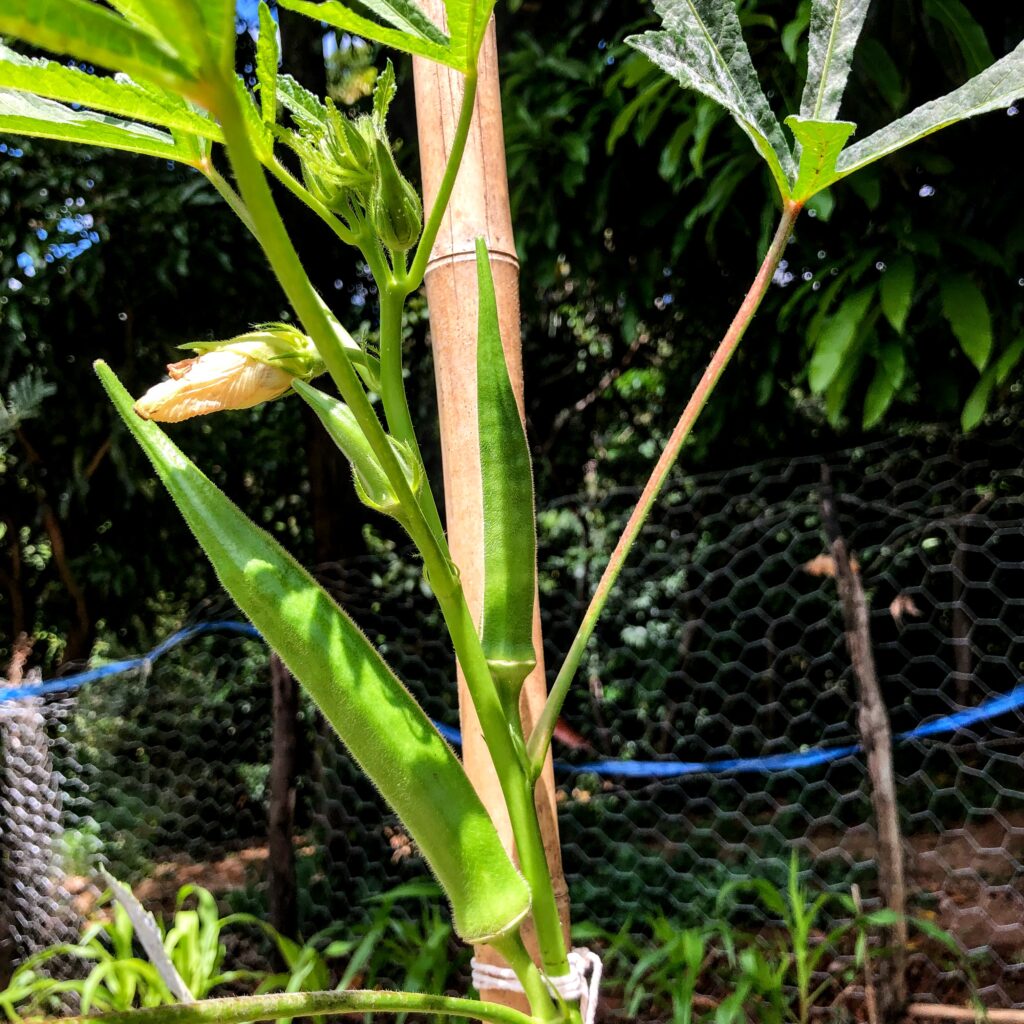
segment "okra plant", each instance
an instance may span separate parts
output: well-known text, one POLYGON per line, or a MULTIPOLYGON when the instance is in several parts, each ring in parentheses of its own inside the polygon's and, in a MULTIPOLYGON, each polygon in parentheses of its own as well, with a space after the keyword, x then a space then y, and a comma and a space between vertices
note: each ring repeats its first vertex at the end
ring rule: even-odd
MULTIPOLYGON (((95 368, 115 408, 150 460, 226 589, 298 679, 412 835, 449 899, 455 930, 468 944, 490 944, 506 958, 527 995, 530 1013, 477 1000, 394 992, 291 993, 209 1001, 144 1013, 165 1022, 237 1021, 373 1011, 422 1012, 500 1022, 579 1021, 581 1011, 548 982, 570 973, 533 797, 562 703, 614 582, 682 446, 768 288, 802 208, 815 194, 900 147, 963 118, 1006 106, 1024 93, 1024 44, 963 86, 850 145, 857 126, 837 116, 869 0, 812 0, 806 82, 800 109, 780 124, 759 84, 732 0, 654 0, 664 27, 627 40, 680 83, 719 102, 749 137, 778 185, 780 222, 751 287, 678 422, 604 571, 535 728, 527 735, 519 715, 519 691, 537 659, 531 636, 536 573, 534 511, 529 452, 501 344, 485 239, 478 242, 478 401, 485 551, 485 594, 479 627, 471 615, 424 467, 404 390, 401 340, 404 303, 420 288, 459 167, 474 109, 479 51, 495 0, 445 0, 445 25, 435 24, 413 0, 363 0, 358 10, 339 1, 278 0, 280 6, 386 47, 452 68, 465 77, 464 101, 439 192, 429 211, 395 163, 386 121, 397 84, 390 64, 379 74, 371 112, 354 118, 308 92, 282 70, 273 13, 261 3, 254 92, 235 74, 235 0, 2 0, 0 35, 115 72, 91 74, 74 65, 0 49, 0 131, 105 146, 181 163, 204 175, 256 238, 299 324, 245 325, 231 341, 191 346, 196 355, 168 366, 169 379, 135 402, 105 364, 95 368), (418 551, 462 668, 507 805, 519 866, 514 864, 458 759, 378 652, 322 587, 271 537, 248 519, 156 425, 277 399, 292 392, 309 404, 352 468, 354 488, 368 508, 398 520, 418 551), (273 179, 315 212, 340 241, 359 249, 377 284, 380 314, 378 350, 356 342, 313 288, 282 221, 267 179, 273 179), (538 937, 536 962, 524 946, 520 927, 529 915, 538 937), (328 373, 340 399, 310 383, 328 373)), ((836 344, 822 373, 842 374, 844 347, 836 344)))

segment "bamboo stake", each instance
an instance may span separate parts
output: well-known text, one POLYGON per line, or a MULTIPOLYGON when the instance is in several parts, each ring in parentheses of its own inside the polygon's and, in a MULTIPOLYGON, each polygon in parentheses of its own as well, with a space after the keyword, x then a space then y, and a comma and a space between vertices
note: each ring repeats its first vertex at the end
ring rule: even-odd
MULTIPOLYGON (((503 344, 521 413, 523 398, 517 259, 510 214, 494 24, 492 19, 480 54, 478 87, 473 124, 452 199, 427 265, 425 281, 429 308, 443 460, 447 534, 471 611, 478 618, 483 595, 483 531, 476 398, 476 348, 477 292, 474 239, 484 236, 491 258, 503 344)), ((464 80, 460 74, 424 60, 414 59, 417 116, 425 208, 430 210, 446 164, 464 90, 464 80)), ((509 850, 513 848, 512 834, 498 780, 492 766, 471 701, 460 673, 459 698, 464 765, 509 850)), ((568 931, 568 897, 561 865, 553 771, 549 757, 537 789, 537 806, 563 927, 568 931)), ((534 640, 539 663, 524 686, 521 706, 525 730, 528 735, 547 698, 539 610, 535 603, 534 640)), ((439 26, 444 24, 443 0, 424 0, 423 9, 439 26)), ((486 991, 482 998, 526 1008, 507 992, 486 991)), ((477 950, 486 962, 503 962, 492 950, 477 950)))

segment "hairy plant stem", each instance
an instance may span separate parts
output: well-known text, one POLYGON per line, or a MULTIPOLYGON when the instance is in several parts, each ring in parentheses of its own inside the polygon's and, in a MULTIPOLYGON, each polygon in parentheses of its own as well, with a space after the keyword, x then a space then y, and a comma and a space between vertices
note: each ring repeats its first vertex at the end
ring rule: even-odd
POLYGON ((475 65, 464 76, 465 86, 455 133, 453 137, 448 161, 431 210, 426 222, 410 268, 407 273, 401 276, 400 281, 408 294, 417 289, 423 282, 428 262, 457 178, 473 118, 478 79, 478 74, 475 65))
POLYGON ((609 559, 528 743, 528 752, 533 779, 539 778, 561 709, 587 644, 626 559, 687 438, 762 301, 790 237, 802 204, 784 199, 782 216, 768 251, 741 305, 693 393, 663 450, 609 559))
POLYGON ((100 1020, 105 1024, 242 1024, 249 1021, 269 1021, 283 1018, 308 1017, 376 1012, 428 1014, 466 1018, 492 1024, 535 1024, 535 1018, 508 1007, 478 1000, 403 992, 365 990, 304 993, 288 993, 208 999, 192 1003, 139 1009, 95 1015, 63 1018, 65 1024, 94 1024, 100 1020))
MULTIPOLYGON (((339 340, 326 308, 311 285, 274 202, 262 166, 251 145, 237 95, 226 80, 215 90, 216 112, 221 123, 230 160, 249 222, 288 298, 319 351, 331 375, 376 454, 406 514, 405 525, 421 553, 429 579, 447 623, 506 800, 523 871, 533 892, 534 914, 544 971, 553 976, 568 974, 569 968, 550 876, 544 853, 520 727, 506 718, 459 581, 444 542, 434 534, 398 462, 382 426, 339 340)), ((453 150, 443 183, 406 283, 423 275, 415 267, 421 256, 424 267, 454 182, 464 148, 475 91, 475 74, 467 77, 467 91, 460 120, 461 142, 453 150)))
MULTIPOLYGON (((404 311, 407 294, 388 277, 388 281, 377 279, 380 307, 380 321, 379 325, 382 403, 390 432, 407 445, 419 466, 423 467, 422 456, 409 408, 404 384, 402 356, 404 311)), ((447 551, 447 543, 433 492, 424 470, 424 484, 418 497, 420 507, 429 526, 439 544, 447 551)))

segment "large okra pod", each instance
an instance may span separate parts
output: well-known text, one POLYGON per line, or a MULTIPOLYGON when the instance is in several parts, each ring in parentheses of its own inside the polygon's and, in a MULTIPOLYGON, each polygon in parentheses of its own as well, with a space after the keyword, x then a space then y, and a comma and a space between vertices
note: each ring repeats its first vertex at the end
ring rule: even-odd
POLYGON ((273 538, 250 521, 152 422, 143 421, 132 412, 132 399, 106 364, 96 363, 97 372, 121 416, 146 453, 214 567, 224 587, 309 693, 355 758, 409 830, 451 901, 456 931, 471 944, 503 934, 516 926, 529 909, 529 888, 511 862, 492 823, 459 762, 425 714, 362 633, 320 585, 273 538))
POLYGON ((482 487, 484 542, 484 596, 480 639, 493 675, 507 703, 516 699, 526 677, 537 663, 532 634, 536 586, 536 542, 532 469, 526 435, 506 363, 488 254, 483 239, 476 240, 478 280, 478 328, 477 361, 478 418, 482 487))

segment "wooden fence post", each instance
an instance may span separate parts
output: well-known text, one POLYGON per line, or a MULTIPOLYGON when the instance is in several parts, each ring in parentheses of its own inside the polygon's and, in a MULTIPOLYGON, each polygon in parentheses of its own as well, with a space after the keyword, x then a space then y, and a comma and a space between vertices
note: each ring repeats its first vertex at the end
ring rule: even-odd
POLYGON ((270 923, 282 934, 293 939, 298 937, 298 913, 294 824, 299 737, 298 732, 299 690, 297 682, 277 655, 270 654, 270 671, 272 694, 272 745, 268 804, 268 875, 270 923))
MULTIPOLYGON (((451 202, 427 266, 426 283, 439 410, 448 538, 472 612, 478 617, 483 596, 482 561, 483 530, 476 401, 476 346, 477 290, 474 247, 477 236, 486 238, 495 285, 503 345, 519 404, 523 410, 522 364, 518 290, 518 265, 510 215, 494 25, 492 18, 480 55, 479 81, 473 125, 451 202)), ((430 210, 445 167, 465 87, 461 74, 424 60, 414 59, 417 117, 425 207, 430 210)), ((509 850, 514 846, 502 794, 482 737, 480 726, 460 674, 459 693, 464 765, 509 850)), ((561 866, 553 774, 549 757, 537 794, 537 805, 563 926, 568 930, 568 897, 561 866)), ((524 687, 521 706, 527 730, 539 714, 546 695, 539 613, 535 604, 534 638, 539 663, 524 687)), ((423 9, 438 24, 444 26, 443 0, 423 0, 423 9)), ((527 1008, 506 993, 488 990, 483 998, 527 1008)), ((489 949, 477 953, 490 962, 500 962, 489 949)))
POLYGON ((892 1020, 902 1014, 907 1000, 905 972, 907 939, 905 867, 892 750, 892 732, 888 712, 879 684, 871 643, 868 605, 859 574, 851 564, 849 552, 836 515, 829 467, 822 463, 821 511, 823 524, 834 562, 837 586, 844 621, 846 645, 849 652, 859 697, 858 726, 860 742, 865 752, 878 834, 878 864, 880 888, 885 905, 899 916, 891 931, 895 953, 880 978, 879 1011, 883 1019, 892 1020))

